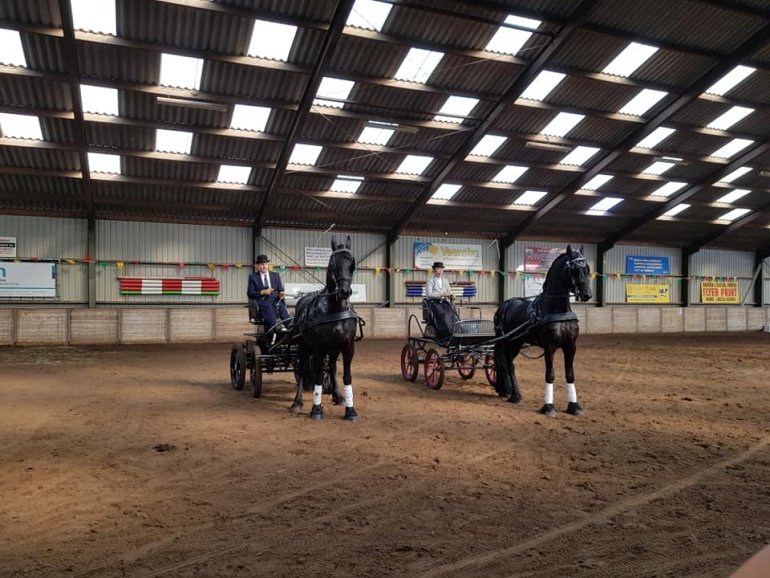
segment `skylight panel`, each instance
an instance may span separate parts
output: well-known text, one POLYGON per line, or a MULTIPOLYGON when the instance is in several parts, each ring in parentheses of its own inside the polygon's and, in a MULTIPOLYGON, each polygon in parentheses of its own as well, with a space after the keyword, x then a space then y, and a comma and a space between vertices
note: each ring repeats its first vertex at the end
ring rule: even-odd
POLYGON ((660 175, 664 173, 677 164, 673 162, 659 161, 655 161, 645 169, 640 172, 647 174, 660 175))
POLYGON ((659 197, 666 198, 675 193, 683 188, 689 184, 687 183, 674 181, 670 181, 650 193, 650 196, 655 197, 659 197))
POLYGON ((117 89, 90 85, 80 85, 80 89, 83 112, 119 116, 118 92, 117 89))
POLYGON ((585 116, 585 115, 563 112, 559 112, 556 116, 546 127, 541 130, 540 134, 550 136, 563 137, 575 127, 585 116))
POLYGON ((744 175, 752 170, 750 167, 741 167, 718 180, 718 182, 726 183, 730 183, 744 175))
POLYGON ((386 146, 396 129, 388 128, 388 126, 397 126, 393 125, 383 124, 383 127, 375 126, 365 126, 358 138, 356 142, 368 144, 374 144, 384 146, 386 146))
POLYGON ((0 130, 4 137, 39 140, 43 140, 39 117, 30 115, 0 113, 0 130))
POLYGON ((356 0, 346 23, 347 26, 369 29, 377 31, 381 31, 384 24, 392 8, 392 4, 370 0, 356 0))
POLYGON ((566 74, 549 71, 542 71, 522 93, 519 98, 539 101, 543 101, 558 85, 565 78, 566 74))
POLYGON ((217 182, 223 183, 244 184, 248 182, 251 172, 251 167, 228 165, 220 165, 217 182))
POLYGON ((515 55, 532 35, 532 31, 539 28, 542 21, 510 15, 505 19, 505 24, 513 25, 528 29, 530 30, 522 30, 505 26, 500 26, 494 35, 486 45, 485 50, 498 53, 515 55))
POLYGON ((437 200, 449 200, 458 192, 462 185, 458 184, 442 184, 433 194, 431 198, 437 200))
POLYGON ((2 46, 2 50, 0 53, 0 62, 9 65, 27 67, 27 63, 22 46, 20 34, 16 31, 0 28, 0 46, 2 46))
POLYGON ((751 212, 751 209, 741 208, 737 208, 728 212, 717 218, 718 221, 726 221, 730 222, 735 220, 751 212))
POLYGON ((235 104, 232 117, 230 124, 230 128, 244 130, 264 132, 271 112, 271 108, 267 107, 256 106, 240 104, 235 104))
POLYGON ((313 104, 338 108, 342 108, 345 103, 337 101, 343 101, 347 99, 355 83, 354 81, 344 80, 331 77, 323 77, 316 94, 316 98, 313 104))
POLYGON ((604 215, 611 209, 623 201, 622 198, 606 197, 595 204, 586 211, 587 214, 600 216, 604 215))
POLYGON ((163 152, 167 152, 185 154, 190 154, 193 135, 193 132, 158 129, 156 131, 156 145, 155 150, 163 152))
POLYGON ((415 48, 411 48, 395 75, 394 78, 398 80, 403 80, 418 83, 425 83, 433 72, 444 55, 444 53, 415 48))
POLYGON ((736 189, 716 200, 717 203, 722 203, 729 204, 745 196, 751 192, 749 189, 736 189))
POLYGON ((602 73, 624 77, 627 77, 635 71, 658 51, 657 47, 632 42, 614 59, 602 70, 602 73))
POLYGON ((705 91, 707 93, 719 96, 723 95, 756 71, 756 69, 742 65, 738 65, 730 72, 705 91))
POLYGON ((635 145, 636 148, 651 149, 674 133, 675 129, 671 128, 659 127, 635 145))
POLYGON ((396 170, 395 173, 421 175, 428 165, 433 161, 433 157, 416 155, 407 155, 396 170))
POLYGON ((319 145, 295 144, 292 153, 288 162, 290 164, 311 165, 315 165, 323 147, 319 145))
POLYGON ((255 57, 285 61, 287 60, 294 41, 297 30, 296 26, 289 25, 260 20, 255 20, 249 45, 247 51, 247 55, 255 57))
POLYGON ((474 156, 490 157, 498 150, 503 143, 507 141, 507 137, 495 135, 485 135, 470 152, 469 155, 474 156))
POLYGON ((160 84, 164 86, 199 89, 202 72, 203 60, 195 58, 181 56, 165 53, 161 53, 161 60, 160 84))
POLYGON ((549 193, 542 191, 527 190, 516 199, 513 203, 514 205, 535 206, 537 203, 539 201, 549 193))
POLYGON ((121 159, 119 155, 106 154, 100 153, 88 152, 87 155, 89 168, 91 173, 98 173, 121 174, 121 159))
POLYGON ((331 185, 330 190, 335 192, 352 193, 356 193, 360 187, 364 180, 365 177, 348 175, 339 175, 331 185))
POLYGON ((515 183, 528 169, 528 167, 510 165, 506 165, 492 180, 494 182, 506 183, 510 184, 515 183))
POLYGON ((624 114, 641 116, 649 110, 667 95, 667 92, 650 89, 643 89, 633 98, 617 112, 624 114))
POLYGON ((453 95, 448 97, 438 114, 433 118, 437 121, 455 123, 460 123, 473 109, 480 100, 474 98, 455 96, 453 95), (451 116, 443 116, 445 115, 453 115, 451 116))
POLYGON ((706 126, 706 128, 721 130, 725 130, 737 123, 750 114, 754 112, 754 109, 740 106, 733 106, 726 112, 715 119, 706 126))
POLYGON ((96 32, 113 35, 117 35, 116 28, 116 9, 114 0, 71 0, 71 8, 74 28, 77 29, 96 32))
POLYGON ((614 177, 613 176, 604 174, 599 174, 594 177, 587 183, 580 188, 586 190, 596 190, 605 184, 614 177))
POLYGON ((596 147, 579 146, 559 161, 559 164, 581 166, 596 154, 601 149, 596 147))
POLYGON ((671 217, 675 216, 679 214, 690 207, 692 205, 684 203, 681 203, 661 215, 665 217, 671 217))
POLYGON ((735 138, 714 152, 709 156, 723 158, 730 158, 742 150, 755 143, 754 140, 735 138))

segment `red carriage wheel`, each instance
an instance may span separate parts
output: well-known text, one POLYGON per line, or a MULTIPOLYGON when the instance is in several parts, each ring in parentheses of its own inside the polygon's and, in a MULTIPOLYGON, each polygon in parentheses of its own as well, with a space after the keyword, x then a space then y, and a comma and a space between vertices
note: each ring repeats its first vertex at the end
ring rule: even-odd
POLYGON ((427 353, 424 364, 424 369, 426 385, 431 388, 437 390, 441 388, 443 384, 445 375, 445 365, 439 353, 436 349, 430 348, 427 353))
POLYGON ((231 386, 236 390, 242 390, 245 384, 246 362, 246 356, 244 344, 236 344, 232 347, 229 366, 230 372, 231 386))
POLYGON ((458 370, 458 372, 462 379, 465 380, 471 379, 475 373, 475 369, 476 359, 473 354, 468 353, 460 358, 458 370))
POLYGON ((496 370, 494 356, 493 352, 486 355, 484 366, 484 370, 487 380, 492 387, 496 387, 496 370))
POLYGON ((410 382, 415 382, 419 370, 418 365, 419 361, 417 348, 413 344, 409 343, 403 347, 401 354, 401 370, 403 379, 410 382))
POLYGON ((258 398, 261 396, 262 384, 262 367, 259 358, 260 350, 256 342, 252 342, 251 347, 252 361, 250 375, 250 386, 253 398, 258 398))

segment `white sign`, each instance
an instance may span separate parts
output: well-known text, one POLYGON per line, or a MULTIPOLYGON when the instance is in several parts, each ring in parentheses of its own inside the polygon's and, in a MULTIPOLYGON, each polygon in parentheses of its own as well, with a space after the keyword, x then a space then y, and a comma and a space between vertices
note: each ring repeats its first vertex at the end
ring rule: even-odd
POLYGON ((16 237, 0 237, 0 258, 7 258, 5 257, 16 258, 16 237))
POLYGON ((52 263, 0 263, 0 298, 13 297, 56 297, 56 265, 52 263))
MULTIPOLYGON (((321 290, 325 287, 320 283, 284 283, 285 290, 286 294, 285 299, 286 306, 294 306, 301 297, 309 293, 321 290)), ((353 292, 350 299, 351 303, 362 303, 366 302, 366 288, 365 284, 352 284, 351 288, 353 292)))
POLYGON ((328 267, 332 253, 332 249, 329 247, 305 247, 305 266, 315 266, 328 267))
POLYGON ((443 262, 446 269, 469 271, 482 270, 482 245, 455 244, 420 242, 414 242, 414 264, 416 268, 429 269, 435 261, 443 262))

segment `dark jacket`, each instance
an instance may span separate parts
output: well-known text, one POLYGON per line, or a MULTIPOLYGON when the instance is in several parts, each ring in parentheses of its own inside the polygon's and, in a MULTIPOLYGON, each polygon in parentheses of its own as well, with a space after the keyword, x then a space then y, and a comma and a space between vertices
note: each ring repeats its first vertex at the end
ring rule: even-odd
POLYGON ((279 293, 285 291, 279 273, 273 271, 269 271, 270 285, 274 290, 270 296, 260 295, 260 292, 267 287, 262 284, 262 275, 258 271, 249 275, 247 293, 249 299, 261 300, 268 299, 277 300, 279 293))

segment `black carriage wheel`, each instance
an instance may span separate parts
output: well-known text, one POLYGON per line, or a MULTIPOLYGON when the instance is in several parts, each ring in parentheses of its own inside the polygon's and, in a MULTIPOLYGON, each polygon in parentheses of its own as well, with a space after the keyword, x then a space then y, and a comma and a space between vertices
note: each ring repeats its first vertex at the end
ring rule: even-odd
POLYGON ((259 357, 259 350, 255 341, 251 346, 252 359, 250 377, 250 385, 253 398, 259 398, 261 395, 263 379, 262 366, 259 357))
POLYGON ((230 371, 231 386, 236 390, 242 390, 245 383, 246 357, 243 344, 237 344, 232 347, 231 351, 229 367, 230 371))
POLYGON ((430 348, 427 353, 424 364, 424 369, 426 385, 432 389, 438 390, 442 387, 445 375, 445 365, 439 353, 436 349, 430 348))
POLYGON ((492 387, 496 387, 496 370, 494 356, 493 352, 486 355, 484 366, 484 370, 487 380, 492 387))
POLYGON ((465 355, 460 359, 459 363, 458 372, 460 376, 463 380, 468 380, 474 377, 475 371, 476 359, 474 355, 469 353, 465 355))
POLYGON ((417 348, 413 344, 409 343, 403 347, 401 354, 401 370, 403 379, 410 382, 415 382, 419 369, 418 365, 419 361, 417 348))

